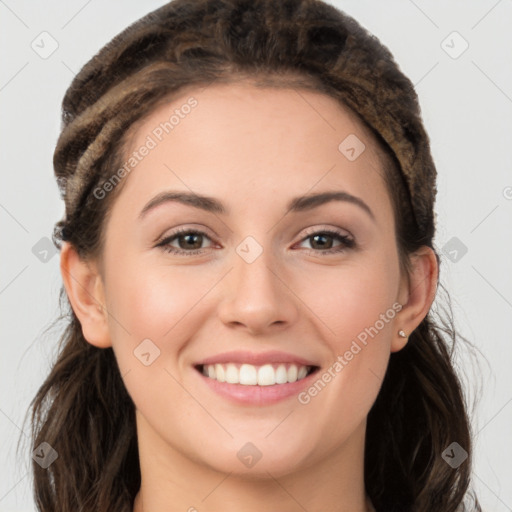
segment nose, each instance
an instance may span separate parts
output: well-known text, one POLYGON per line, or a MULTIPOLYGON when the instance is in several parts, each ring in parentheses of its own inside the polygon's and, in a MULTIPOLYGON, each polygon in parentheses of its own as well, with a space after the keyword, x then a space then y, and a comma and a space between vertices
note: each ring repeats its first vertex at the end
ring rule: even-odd
POLYGON ((300 301, 291 288, 286 271, 281 265, 276 264, 269 252, 264 251, 255 261, 249 263, 237 256, 234 260, 234 267, 223 282, 223 299, 219 306, 218 313, 222 322, 229 326, 244 330, 253 335, 264 334, 269 334, 277 329, 282 330, 298 319, 300 301))

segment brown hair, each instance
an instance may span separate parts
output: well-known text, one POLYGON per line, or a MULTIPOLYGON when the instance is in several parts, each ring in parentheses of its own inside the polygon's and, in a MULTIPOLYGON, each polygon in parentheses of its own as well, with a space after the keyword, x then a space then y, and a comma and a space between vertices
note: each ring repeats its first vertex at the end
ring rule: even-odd
MULTIPOLYGON (((326 93, 354 111, 373 134, 382 157, 384 176, 393 204, 400 261, 406 271, 409 255, 423 245, 433 248, 434 226, 435 171, 414 88, 398 67, 388 49, 350 17, 324 2, 309 0, 174 0, 132 24, 99 51, 77 74, 63 99, 62 130, 54 154, 54 169, 66 207, 64 219, 57 223, 53 239, 58 248, 62 239, 70 242, 84 259, 101 254, 103 229, 110 209, 124 182, 100 200, 93 192, 104 185, 123 164, 130 137, 145 116, 186 88, 203 87, 210 83, 249 80, 261 87, 295 87, 326 93)), ((365 452, 365 487, 377 511, 456 512, 468 496, 472 451, 470 425, 462 385, 453 367, 454 345, 460 337, 454 329, 451 312, 435 321, 431 311, 412 334, 404 349, 391 355, 383 385, 368 416, 365 452), (443 460, 442 453, 454 440, 469 453, 467 460, 455 469, 443 460)), ((134 405, 125 388, 112 349, 98 349, 87 342, 63 289, 60 296, 66 307, 66 328, 59 343, 57 359, 31 404, 33 450, 45 441, 57 451, 59 457, 45 470, 33 461, 34 493, 38 510, 46 512, 131 511, 140 480, 134 405)), ((473 506, 462 510, 481 510, 475 497, 473 506)))

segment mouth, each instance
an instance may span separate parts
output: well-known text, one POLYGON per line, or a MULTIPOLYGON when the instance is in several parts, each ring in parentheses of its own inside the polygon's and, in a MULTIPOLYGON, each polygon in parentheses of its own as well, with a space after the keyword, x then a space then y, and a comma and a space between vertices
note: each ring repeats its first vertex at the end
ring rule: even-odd
POLYGON ((246 386, 256 386, 260 387, 292 384, 308 377, 320 369, 318 366, 286 363, 268 363, 261 365, 256 365, 245 363, 234 363, 198 364, 194 368, 205 377, 220 383, 235 384, 246 386))
POLYGON ((194 372, 210 391, 216 395, 234 404, 259 407, 271 405, 297 396, 303 389, 312 384, 315 375, 320 369, 316 361, 305 358, 295 354, 278 351, 255 352, 235 350, 214 355, 197 362, 193 366, 194 372))

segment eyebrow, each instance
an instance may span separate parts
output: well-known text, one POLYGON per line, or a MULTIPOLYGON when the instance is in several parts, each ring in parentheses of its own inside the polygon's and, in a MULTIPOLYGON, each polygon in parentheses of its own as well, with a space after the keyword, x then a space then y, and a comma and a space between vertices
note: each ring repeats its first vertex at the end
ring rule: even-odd
MULTIPOLYGON (((229 211, 218 199, 189 192, 165 191, 152 198, 144 207, 140 213, 139 218, 143 217, 151 210, 164 203, 172 202, 176 202, 217 214, 226 215, 229 211)), ((358 206, 362 209, 375 221, 375 215, 367 204, 360 198, 343 191, 328 191, 319 193, 300 196, 292 199, 287 206, 287 211, 296 212, 301 212, 310 210, 332 201, 336 201, 347 202, 358 206)))

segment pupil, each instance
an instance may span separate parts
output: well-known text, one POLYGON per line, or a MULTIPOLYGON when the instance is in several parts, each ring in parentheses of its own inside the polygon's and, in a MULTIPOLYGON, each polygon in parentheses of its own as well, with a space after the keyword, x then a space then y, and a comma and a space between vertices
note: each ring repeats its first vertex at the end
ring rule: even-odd
MULTIPOLYGON (((190 242, 190 239, 199 238, 199 242, 197 245, 197 241, 194 248, 199 248, 201 245, 201 235, 195 234, 189 234, 184 236, 185 240, 186 238, 186 244, 190 242)), ((190 248, 190 245, 184 248, 190 248)), ((193 240, 191 243, 193 244, 193 240)))
MULTIPOLYGON (((322 238, 325 239, 326 237, 328 238, 331 236, 327 235, 314 235, 313 238, 315 242, 314 241, 315 245, 318 238, 322 238)), ((325 248, 326 244, 322 244, 321 242, 320 246, 321 248, 325 248)), ((332 241, 331 244, 330 244, 328 248, 330 248, 330 245, 332 245, 332 241)))

